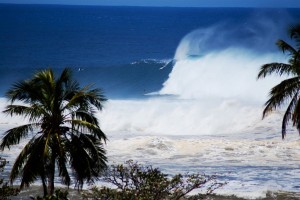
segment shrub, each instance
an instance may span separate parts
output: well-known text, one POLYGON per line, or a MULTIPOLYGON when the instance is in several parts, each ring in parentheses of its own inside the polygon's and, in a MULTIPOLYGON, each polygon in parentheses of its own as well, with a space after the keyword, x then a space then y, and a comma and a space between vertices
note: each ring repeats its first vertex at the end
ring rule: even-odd
POLYGON ((117 199, 128 200, 161 200, 165 199, 176 200, 181 199, 191 192, 196 189, 206 189, 206 195, 213 193, 213 191, 225 184, 216 181, 216 176, 210 176, 198 174, 188 174, 184 175, 180 174, 171 177, 161 172, 158 168, 154 168, 151 166, 143 166, 131 160, 119 165, 111 165, 103 179, 104 182, 111 184, 116 188, 100 187, 102 188, 93 187, 90 191, 83 194, 84 199, 90 199, 113 200, 117 199))
POLYGON ((55 194, 51 196, 39 197, 39 196, 36 198, 34 199, 39 200, 68 200, 68 191, 61 191, 60 189, 56 189, 58 190, 55 190, 55 194))
MULTIPOLYGON (((14 187, 9 186, 7 182, 6 181, 5 183, 3 178, 0 178, 0 199, 3 200, 9 199, 10 196, 16 196, 19 192, 20 191, 16 188, 12 188, 14 187)), ((0 157, 0 169, 1 175, 4 170, 4 166, 5 168, 6 163, 9 163, 6 160, 0 157)))

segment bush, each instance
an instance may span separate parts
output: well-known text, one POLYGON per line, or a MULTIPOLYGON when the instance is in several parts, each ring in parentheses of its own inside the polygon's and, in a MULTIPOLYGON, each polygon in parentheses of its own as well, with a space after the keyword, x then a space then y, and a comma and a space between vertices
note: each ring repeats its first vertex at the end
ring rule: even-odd
POLYGON ((39 200, 68 200, 68 191, 61 191, 60 189, 56 189, 58 190, 55 190, 55 194, 53 196, 39 197, 39 196, 36 198, 34 199, 39 200))
MULTIPOLYGON (((12 186, 8 186, 8 183, 3 181, 5 180, 2 178, 0 178, 0 199, 3 200, 9 199, 10 196, 15 196, 19 193, 19 189, 11 187, 12 186)), ((6 160, 0 157, 0 172, 2 173, 4 170, 4 168, 7 162, 6 160)))
POLYGON ((108 170, 102 181, 112 184, 115 188, 101 187, 102 188, 93 187, 90 191, 83 194, 84 199, 111 200, 119 199, 126 200, 161 200, 165 199, 176 200, 181 199, 194 190, 201 188, 206 190, 206 195, 213 193, 213 191, 225 184, 217 182, 215 176, 210 176, 198 174, 188 174, 184 175, 178 174, 170 178, 167 174, 162 173, 158 168, 154 168, 151 166, 143 166, 131 160, 122 165, 112 165, 108 170))

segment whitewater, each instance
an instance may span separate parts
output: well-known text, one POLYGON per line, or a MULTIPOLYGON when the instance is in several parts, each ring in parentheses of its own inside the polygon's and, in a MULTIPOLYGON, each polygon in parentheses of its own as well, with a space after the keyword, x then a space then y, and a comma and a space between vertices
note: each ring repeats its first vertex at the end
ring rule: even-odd
MULTIPOLYGON (((270 89, 286 77, 271 76, 261 80, 256 79, 260 66, 266 63, 275 62, 287 62, 287 57, 279 51, 267 50, 270 43, 274 44, 278 37, 284 35, 281 28, 286 26, 285 21, 276 20, 259 20, 252 18, 246 22, 250 24, 237 25, 224 22, 189 30, 173 51, 173 58, 159 59, 145 59, 131 62, 131 65, 160 65, 158 73, 169 69, 169 74, 157 90, 135 89, 143 92, 143 98, 111 98, 105 103, 103 111, 97 113, 102 130, 106 133, 108 140, 106 145, 108 164, 119 164, 131 159, 140 163, 154 166, 169 174, 184 173, 195 173, 216 174, 219 181, 227 181, 226 185, 216 191, 216 194, 235 195, 252 199, 266 196, 267 191, 300 191, 300 142, 299 134, 292 126, 288 127, 286 140, 281 140, 281 122, 284 110, 284 106, 279 110, 262 119, 262 112, 270 89)), ((73 68, 78 69, 75 74, 80 81, 100 80, 100 70, 108 70, 107 74, 112 74, 113 68, 82 67, 80 65, 73 68)), ((26 143, 26 140, 4 151, 0 154, 9 161, 5 173, 7 177, 15 158, 26 143)), ((15 126, 26 123, 25 119, 18 117, 12 117, 0 113, 0 131, 3 132, 15 126)), ((0 110, 3 110, 8 103, 5 98, 0 98, 0 110)), ((113 54, 107 50, 116 64, 118 53, 113 54)), ((109 43, 108 48, 119 43, 114 39, 109 43)), ((68 63, 68 60, 52 59, 68 63)), ((88 59, 78 60, 83 63, 88 59)), ((61 183, 57 177, 57 184, 61 183)), ((137 77, 144 76, 138 73, 137 77)), ((130 73, 125 70, 121 72, 130 73)), ((113 81, 108 84, 113 85, 113 81)))
MULTIPOLYGON (((130 159, 158 167, 163 171, 170 174, 190 172, 194 173, 217 174, 220 181, 228 181, 227 185, 216 191, 218 194, 233 195, 250 198, 264 197, 267 191, 299 191, 300 171, 299 167, 300 157, 300 143, 297 132, 290 126, 287 139, 283 141, 280 135, 281 127, 282 111, 275 112, 262 120, 263 105, 266 100, 269 89, 283 79, 280 77, 271 77, 264 80, 256 80, 257 73, 262 64, 276 61, 285 62, 286 58, 278 53, 257 54, 250 50, 239 48, 229 48, 219 51, 210 52, 205 55, 196 55, 190 56, 190 50, 194 45, 187 47, 187 37, 183 39, 177 49, 174 59, 174 65, 170 74, 160 90, 147 95, 146 99, 108 100, 103 111, 97 114, 101 122, 100 125, 109 138, 106 147, 109 164, 121 163, 130 159)), ((26 122, 21 118, 12 118, 1 114, 1 131, 26 122)), ((10 161, 8 171, 15 157, 25 143, 25 141, 9 150, 4 150, 4 156, 10 161)), ((7 102, 2 98, 1 105, 2 111, 7 102)))
POLYGON ((263 103, 267 100, 269 89, 285 77, 271 77, 264 80, 256 80, 258 70, 263 64, 273 62, 286 62, 286 58, 278 53, 257 54, 250 50, 239 48, 230 48, 219 51, 191 57, 187 52, 191 47, 186 48, 186 38, 184 38, 178 48, 175 56, 176 62, 161 90, 151 93, 152 97, 146 100, 117 100, 109 101, 103 113, 99 114, 103 128, 111 137, 107 147, 110 161, 114 163, 131 159, 156 166, 170 174, 186 172, 217 174, 222 181, 228 181, 227 185, 217 191, 217 193, 228 195, 233 194, 248 198, 255 198, 264 197, 267 191, 299 191, 299 175, 300 147, 299 135, 293 127, 289 127, 287 139, 283 141, 281 137, 281 124, 284 108, 271 114, 262 120, 263 103))

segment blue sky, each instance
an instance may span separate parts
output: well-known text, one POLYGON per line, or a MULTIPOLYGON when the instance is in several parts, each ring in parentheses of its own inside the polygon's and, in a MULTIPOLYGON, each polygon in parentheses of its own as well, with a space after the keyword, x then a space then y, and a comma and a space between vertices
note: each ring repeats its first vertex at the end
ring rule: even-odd
POLYGON ((113 5, 142 6, 167 6, 200 7, 296 7, 300 8, 300 0, 0 0, 0 3, 6 3, 29 4, 57 4, 80 5, 113 5))

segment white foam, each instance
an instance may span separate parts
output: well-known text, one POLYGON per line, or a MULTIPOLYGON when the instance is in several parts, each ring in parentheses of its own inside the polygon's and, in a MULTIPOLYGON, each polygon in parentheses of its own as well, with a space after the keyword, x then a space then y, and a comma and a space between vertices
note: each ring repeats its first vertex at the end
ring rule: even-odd
POLYGON ((248 129, 249 126, 253 126, 261 120, 261 106, 246 105, 233 99, 234 100, 214 101, 195 100, 165 99, 152 99, 143 101, 127 100, 112 100, 107 103, 103 112, 99 115, 103 129, 110 132, 124 132, 143 133, 146 135, 150 134, 169 135, 200 135, 232 133, 242 132, 248 129))
POLYGON ((256 102, 263 103, 266 99, 268 92, 275 84, 280 82, 283 78, 273 77, 258 81, 256 79, 260 66, 267 63, 279 61, 284 62, 285 60, 283 56, 278 54, 272 54, 258 55, 252 52, 242 49, 227 49, 219 52, 213 52, 204 56, 190 59, 178 60, 163 87, 158 93, 162 95, 169 94, 177 95, 181 98, 190 99, 201 99, 205 98, 222 99, 235 99, 247 101, 249 103, 256 102))
MULTIPOLYGON (((280 82, 281 78, 273 77, 257 81, 256 78, 260 65, 276 61, 285 61, 285 58, 278 54, 258 54, 252 51, 241 48, 228 48, 217 51, 211 51, 201 56, 202 51, 195 46, 191 47, 195 38, 190 41, 184 39, 177 49, 176 56, 176 63, 161 90, 156 92, 156 97, 142 100, 111 100, 107 102, 103 111, 97 114, 101 123, 101 127, 109 139, 106 146, 109 163, 121 163, 130 159, 160 167, 165 173, 202 172, 209 174, 217 173, 229 180, 229 184, 217 192, 224 194, 234 194, 250 198, 263 197, 267 190, 284 190, 295 191, 299 182, 299 173, 300 147, 298 137, 293 128, 289 127, 289 134, 287 140, 282 141, 280 135, 282 111, 275 112, 262 122, 261 117, 264 102, 271 87, 280 82)), ((11 127, 25 123, 26 119, 18 118, 11 118, 0 113, 0 130, 4 131, 11 127)), ((27 141, 21 143, 3 153, 12 161, 27 141)), ((0 109, 4 109, 7 102, 0 98, 0 109)))

